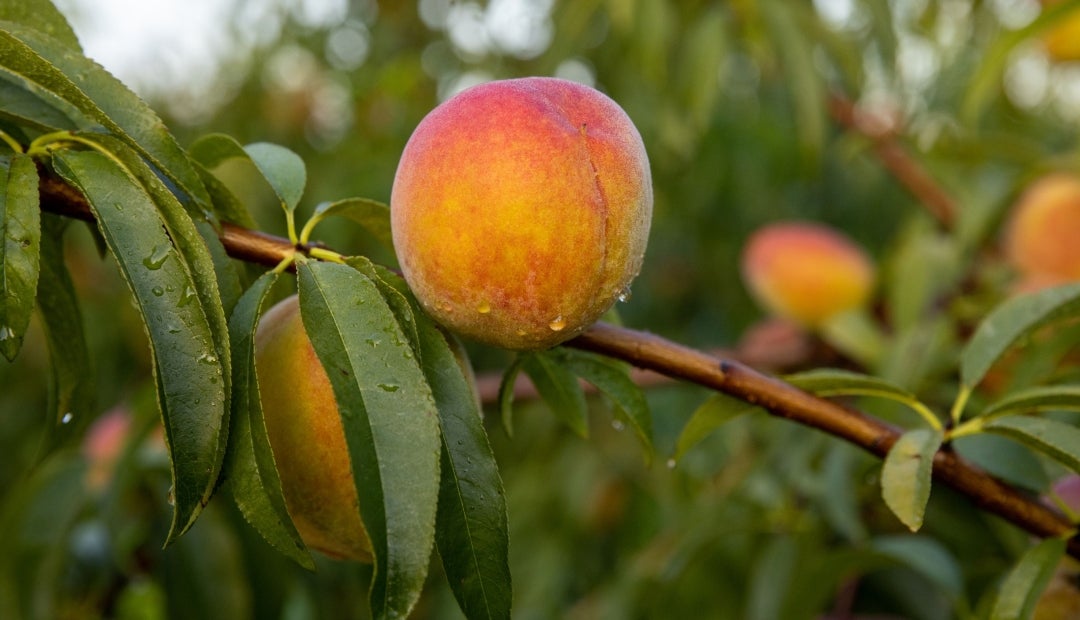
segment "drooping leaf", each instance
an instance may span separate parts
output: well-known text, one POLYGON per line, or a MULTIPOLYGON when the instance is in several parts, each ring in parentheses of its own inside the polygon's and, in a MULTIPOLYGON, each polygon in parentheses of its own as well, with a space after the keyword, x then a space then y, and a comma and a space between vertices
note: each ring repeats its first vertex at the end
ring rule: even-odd
MULTIPOLYGON (((183 192, 185 207, 197 211, 209 208, 209 198, 192 163, 158 116, 148 105, 102 67, 66 45, 13 22, 0 22, 0 65, 36 83, 70 103, 89 119, 132 147, 183 192)), ((90 131, 95 127, 79 127, 90 131)))
POLYGON ((1056 460, 1076 472, 1080 472, 1080 429, 1069 424, 1048 418, 1020 416, 1006 416, 989 421, 983 427, 985 431, 999 434, 1016 440, 1056 460))
POLYGON ((588 409, 583 390, 576 377, 548 352, 528 353, 524 358, 522 368, 532 381, 542 399, 547 403, 553 414, 580 436, 584 438, 588 437, 588 409))
POLYGON ((513 402, 516 383, 526 358, 519 354, 504 372, 500 382, 498 393, 498 400, 501 424, 508 437, 513 437, 513 402))
POLYGON ((999 306, 985 319, 980 323, 975 333, 962 351, 961 364, 961 381, 965 386, 972 387, 979 383, 989 369, 1012 345, 1044 325, 1080 313, 1080 284, 1073 283, 1040 291, 1032 294, 1013 297, 999 306))
POLYGON ((948 549, 935 539, 924 535, 891 535, 874 538, 869 544, 872 548, 921 574, 927 578, 952 600, 958 600, 963 594, 963 573, 955 558, 948 549))
POLYGON ((991 417, 1048 411, 1080 411, 1080 386, 1072 385, 1050 385, 1030 388, 1011 394, 989 405, 979 413, 980 417, 991 417))
POLYGON ((254 357, 254 336, 265 300, 277 278, 271 271, 263 275, 243 294, 231 316, 229 323, 233 354, 232 411, 230 418, 229 446, 222 475, 245 519, 274 547, 304 567, 314 570, 314 564, 287 511, 275 462, 264 423, 254 357))
POLYGON ((577 376, 587 381, 609 397, 616 406, 616 411, 619 416, 635 433, 645 447, 646 460, 651 461, 653 446, 652 419, 645 396, 640 386, 633 382, 625 365, 595 354, 559 346, 550 353, 557 358, 559 362, 577 376))
POLYGON ((401 277, 364 259, 351 258, 346 261, 371 277, 386 298, 404 332, 415 340, 416 353, 433 394, 439 415, 442 438, 439 503, 436 524, 436 541, 446 575, 461 609, 468 618, 510 618, 512 584, 509 569, 509 540, 506 501, 496 462, 482 422, 482 413, 466 368, 468 361, 459 361, 450 338, 424 312, 401 277), (396 304, 395 300, 406 303, 405 309, 396 304))
POLYGON ((891 448, 884 462, 881 475, 881 482, 883 499, 892 512, 912 531, 917 531, 921 527, 932 484, 933 459, 943 440, 943 434, 933 429, 919 428, 904 433, 891 448))
POLYGON ((311 218, 316 222, 328 217, 337 216, 345 217, 359 224, 388 250, 393 251, 393 242, 390 225, 390 211, 388 206, 383 203, 367 198, 349 198, 333 202, 318 204, 311 218))
POLYGON ((294 211, 303 194, 306 183, 306 168, 304 162, 297 154, 283 146, 269 143, 255 143, 244 146, 245 152, 273 189, 287 211, 294 211))
POLYGON ((796 570, 799 552, 798 544, 789 536, 777 536, 765 546, 755 559, 750 577, 747 606, 746 618, 754 620, 780 620, 783 616, 783 611, 796 570))
POLYGON ((958 455, 994 476, 1009 483, 1037 493, 1044 493, 1048 491, 1051 481, 1043 463, 1030 448, 1011 439, 993 433, 978 433, 955 438, 951 444, 958 455))
POLYGON ((176 252, 155 204, 139 183, 113 160, 97 152, 58 151, 52 159, 58 173, 86 196, 103 236, 137 302, 150 341, 164 427, 171 455, 173 477, 174 517, 168 540, 172 541, 189 528, 211 496, 219 472, 224 449, 226 410, 226 380, 211 322, 195 290, 195 282, 181 259, 156 261, 164 247, 176 252))
POLYGON ((76 51, 81 52, 81 47, 73 30, 63 15, 50 0, 0 0, 0 21, 6 21, 18 23, 49 36, 67 45, 76 51))
POLYGON ((301 314, 305 328, 330 379, 342 418, 365 528, 372 543, 376 566, 370 594, 372 613, 377 618, 406 616, 417 600, 425 579, 435 534, 436 509, 439 493, 440 435, 438 413, 430 387, 395 316, 372 281, 352 267, 338 264, 304 261, 298 265, 301 314))
POLYGON ((991 620, 1012 620, 1030 618, 1038 599, 1049 582, 1066 549, 1066 541, 1060 538, 1048 538, 1033 546, 1024 554, 1003 581, 991 614, 991 620))
POLYGON ((235 264, 229 255, 213 225, 207 221, 199 221, 194 224, 209 253, 212 268, 216 281, 216 289, 221 301, 221 307, 225 316, 230 315, 242 294, 242 289, 239 272, 235 264))
POLYGON ((673 457, 677 462, 693 447, 715 429, 742 415, 755 410, 761 411, 759 407, 724 394, 716 393, 711 396, 701 405, 694 412, 684 427, 677 441, 673 457))
POLYGON ((20 125, 25 125, 41 131, 75 130, 81 128, 88 128, 96 125, 71 104, 50 91, 18 74, 12 72, 4 68, 0 68, 0 118, 6 118, 20 125))
POLYGON ((13 360, 19 351, 33 311, 40 270, 40 255, 41 233, 37 168, 30 156, 16 154, 10 158, 0 158, 0 352, 9 360, 13 360))
POLYGON ((929 421, 937 418, 919 401, 917 397, 906 390, 884 379, 841 369, 816 369, 785 377, 785 380, 801 389, 822 397, 845 396, 870 396, 894 401, 906 405, 929 421))
MULTIPOLYGON (((95 395, 93 375, 80 307, 71 277, 64 262, 63 247, 63 232, 69 220, 53 214, 42 213, 41 273, 37 293, 37 304, 49 351, 51 371, 49 391, 49 409, 52 428, 79 429, 88 422, 93 411, 95 395)), ((63 433, 57 433, 56 440, 60 440, 63 433)))

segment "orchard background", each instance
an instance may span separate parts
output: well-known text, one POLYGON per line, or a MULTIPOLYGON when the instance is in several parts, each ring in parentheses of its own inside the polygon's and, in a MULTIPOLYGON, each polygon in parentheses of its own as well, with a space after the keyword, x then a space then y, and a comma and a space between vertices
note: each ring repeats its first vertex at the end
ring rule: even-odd
MULTIPOLYGON (((929 0, 666 2, 651 0, 328 3, 320 13, 303 1, 223 2, 228 25, 213 43, 222 64, 182 80, 163 59, 159 79, 133 84, 148 106, 82 59, 62 14, 79 30, 95 23, 93 3, 0 0, 0 154, 5 164, 0 346, 13 361, 0 363, 0 618, 346 618, 409 613, 413 617, 507 616, 511 584, 498 568, 481 576, 485 595, 460 587, 453 545, 510 567, 513 617, 920 618, 1027 617, 1040 602, 1040 617, 1079 617, 1073 527, 1080 496, 1069 476, 1080 468, 1075 318, 1080 314, 1080 216, 1060 216, 1030 244, 1052 254, 1054 268, 1034 269, 1007 243, 1010 218, 1026 188, 1049 173, 1077 174, 1080 113, 1080 2, 929 0), (481 80, 551 74, 592 84, 620 103, 641 131, 652 165, 656 207, 644 266, 616 317, 563 347, 531 359, 551 371, 538 399, 522 373, 512 406, 498 402, 501 373, 520 366, 513 354, 468 343, 490 447, 502 484, 473 510, 507 517, 505 536, 448 543, 434 532, 439 550, 386 586, 387 556, 365 565, 278 551, 236 506, 259 489, 237 490, 235 448, 223 432, 206 436, 222 475, 171 491, 183 431, 198 427, 164 399, 173 457, 164 445, 158 387, 175 369, 154 357, 139 307, 117 267, 117 249, 96 232, 85 196, 135 188, 178 230, 218 231, 235 257, 239 240, 262 239, 258 251, 217 267, 247 289, 291 244, 220 227, 225 221, 284 237, 283 201, 304 221, 318 205, 356 196, 386 203, 401 149, 419 120, 440 101, 481 80), (789 218, 827 224, 864 247, 876 265, 876 285, 865 309, 813 329, 766 317, 740 276, 740 254, 754 230, 789 218), (614 379, 580 397, 573 373, 625 367, 580 352, 584 349, 690 380, 678 382, 635 371, 648 405, 644 418, 627 383, 614 379), (141 174, 108 177, 98 154, 105 151, 141 174), (42 208, 39 240, 18 229, 29 206, 42 208), (30 156, 43 180, 40 193, 26 190, 30 156), (27 264, 41 272, 36 290, 17 283, 27 264), (297 207, 295 174, 298 160, 307 176, 297 207), (774 382, 750 368, 788 377, 774 382)), ((374 202, 362 222, 329 219, 314 232, 320 246, 394 267, 374 202)), ((203 282, 194 303, 209 316, 225 310, 203 282)), ((387 555, 432 547, 390 534, 387 555)), ((294 277, 282 274, 268 296, 287 296, 294 277)), ((189 238, 169 236, 178 253, 197 257, 189 238)), ((237 343, 213 341, 241 367, 237 343)))

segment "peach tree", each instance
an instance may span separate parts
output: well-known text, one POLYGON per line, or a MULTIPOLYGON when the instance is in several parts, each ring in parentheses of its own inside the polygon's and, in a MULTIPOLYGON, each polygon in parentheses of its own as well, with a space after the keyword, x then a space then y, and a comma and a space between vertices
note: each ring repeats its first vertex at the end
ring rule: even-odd
MULTIPOLYGON (((102 253, 118 267, 146 336, 170 482, 171 520, 159 543, 174 549, 211 506, 230 500, 268 546, 306 569, 317 565, 311 550, 370 563, 367 600, 374 617, 405 617, 418 608, 434 553, 461 612, 471 618, 506 618, 512 611, 508 506, 466 345, 455 334, 515 350, 491 405, 508 433, 513 432, 516 381, 524 372, 560 423, 583 437, 589 433, 588 393, 601 392, 620 427, 632 429, 648 462, 675 463, 716 430, 737 420, 771 415, 823 431, 880 458, 880 502, 911 532, 923 528, 932 487, 940 482, 1027 534, 1013 566, 975 594, 968 593, 937 546, 878 546, 807 565, 830 574, 826 584, 796 583, 773 617, 817 617, 831 603, 839 576, 897 563, 914 566, 947 597, 956 616, 1029 617, 1068 555, 1080 556, 1067 492, 1042 501, 1046 475, 1080 471, 1080 390, 1041 371, 1059 365, 1075 340, 1080 294, 1074 273, 1034 273, 1026 290, 1001 295, 1000 271, 964 269, 978 257, 990 217, 929 197, 941 228, 919 227, 900 235, 883 311, 868 306, 873 269, 866 257, 820 229, 795 224, 779 242, 747 254, 746 282, 772 313, 794 318, 839 362, 776 378, 728 355, 713 355, 623 326, 611 308, 641 267, 653 196, 642 139, 616 103, 595 91, 563 81, 531 79, 477 87, 432 113, 406 148, 390 206, 365 197, 323 202, 303 224, 295 215, 308 187, 305 160, 283 146, 211 133, 183 147, 148 104, 86 56, 62 14, 47 0, 2 0, 0 9, 0 351, 17 364, 36 315, 51 370, 39 452, 26 482, 7 495, 0 523, 8 531, 26 531, 83 478, 65 471, 61 458, 99 415, 89 341, 96 335, 81 317, 76 265, 64 260, 65 239, 75 221, 87 222, 102 253), (641 384, 650 381, 632 366, 714 391, 686 419, 671 454, 656 457, 653 411, 641 384), (288 238, 261 233, 243 199, 218 173, 237 161, 252 167, 283 211, 288 238), (364 255, 344 255, 313 237, 318 226, 334 217, 351 223, 398 255, 401 273, 364 255), (258 336, 264 306, 297 290, 288 337, 258 336), (952 324, 936 312, 942 299, 968 286, 971 311, 952 324), (854 407, 904 410, 898 425, 854 407), (928 376, 940 379, 931 391, 913 389, 928 376), (462 111, 452 105, 464 99, 480 106, 462 111)), ((0 615, 48 616, 52 591, 24 589, 15 565, 41 549, 15 535, 0 569, 0 615)), ((1013 232, 1020 266, 1051 232, 1037 222, 1013 232)), ((1074 2, 1036 19, 1032 31, 1058 19, 1074 2)), ((56 560, 24 574, 25 580, 60 571, 56 560)), ((858 124, 845 100, 834 98, 838 118, 858 124)), ((776 545, 766 559, 779 565, 791 548, 776 545)))

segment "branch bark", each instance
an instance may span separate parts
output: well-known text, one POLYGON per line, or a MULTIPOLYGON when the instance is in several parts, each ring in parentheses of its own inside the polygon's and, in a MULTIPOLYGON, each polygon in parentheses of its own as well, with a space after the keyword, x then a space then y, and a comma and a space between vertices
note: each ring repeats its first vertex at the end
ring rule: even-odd
MULTIPOLYGON (((761 407, 772 414, 827 433, 856 445, 882 459, 899 437, 900 430, 862 412, 810 394, 782 381, 764 374, 736 360, 704 353, 652 334, 602 323, 598 323, 564 345, 624 360, 641 369, 717 390, 761 407)), ((934 478, 969 497, 978 506, 1009 521, 1037 537, 1067 536, 1075 528, 1062 514, 996 479, 946 449, 934 455, 934 478)), ((294 247, 288 240, 225 223, 219 237, 230 255, 239 259, 268 266, 276 266, 294 247)), ((42 209, 86 221, 93 221, 93 215, 81 195, 61 181, 44 174, 40 185, 42 209)), ((1069 553, 1080 559, 1080 539, 1073 537, 1069 542, 1069 553)))

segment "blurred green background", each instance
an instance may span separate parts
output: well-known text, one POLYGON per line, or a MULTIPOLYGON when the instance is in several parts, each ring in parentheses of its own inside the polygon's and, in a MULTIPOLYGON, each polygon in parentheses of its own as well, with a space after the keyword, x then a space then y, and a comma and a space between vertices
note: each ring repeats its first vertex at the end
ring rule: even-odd
MULTIPOLYGON (((879 164, 871 140, 830 117, 829 97, 846 97, 899 132, 896 139, 956 200, 962 219, 951 244, 993 252, 997 221, 1022 184, 1047 169, 1076 167, 1076 130, 1080 114, 1080 63, 1051 60, 1038 39, 1040 5, 1032 0, 735 0, 728 2, 640 0, 520 0, 321 3, 319 12, 300 0, 220 0, 227 19, 215 27, 218 65, 189 80, 150 70, 131 85, 149 99, 184 145, 211 131, 288 146, 306 159, 309 178, 302 214, 323 201, 358 195, 388 201, 397 159, 412 129, 431 108, 468 85, 497 78, 552 74, 592 84, 622 105, 637 124, 650 155, 656 200, 648 254, 630 300, 619 307, 624 323, 701 348, 732 345, 761 315, 739 281, 738 257, 744 238, 763 223, 791 217, 825 222, 849 234, 883 265, 882 294, 920 284, 890 262, 913 234, 936 239, 927 211, 879 164)), ((911 536, 883 506, 876 483, 880 463, 841 442, 787 422, 759 417, 740 419, 712 435, 672 469, 664 466, 682 426, 707 395, 703 390, 669 386, 649 391, 660 456, 647 468, 631 433, 621 431, 602 400, 594 401, 592 439, 585 442, 557 423, 541 403, 519 403, 513 439, 488 424, 508 494, 516 618, 813 618, 850 613, 932 619, 973 615, 1028 539, 1020 532, 936 486, 923 532, 911 536)), ((159 549, 168 527, 168 467, 154 434, 155 411, 145 336, 111 261, 101 260, 81 225, 73 224, 68 260, 77 282, 97 374, 99 412, 130 421, 114 467, 93 484, 94 459, 78 441, 95 420, 72 420, 70 448, 41 459, 49 357, 36 327, 16 363, 0 363, 0 618, 352 618, 366 615, 366 568, 324 561, 312 575, 278 557, 243 521, 227 497, 217 498, 189 534, 168 550, 159 549)), ((266 231, 284 234, 284 218, 249 169, 225 170, 266 231)), ((394 261, 351 224, 324 224, 315 234, 336 249, 394 261)), ((460 617, 437 561, 415 618, 460 617)), ((95 2, 59 2, 79 30, 109 32, 110 23, 95 21, 95 2)), ((502 352, 474 347, 477 372, 497 372, 511 359, 502 352)), ((873 412, 909 423, 884 407, 873 412)))

